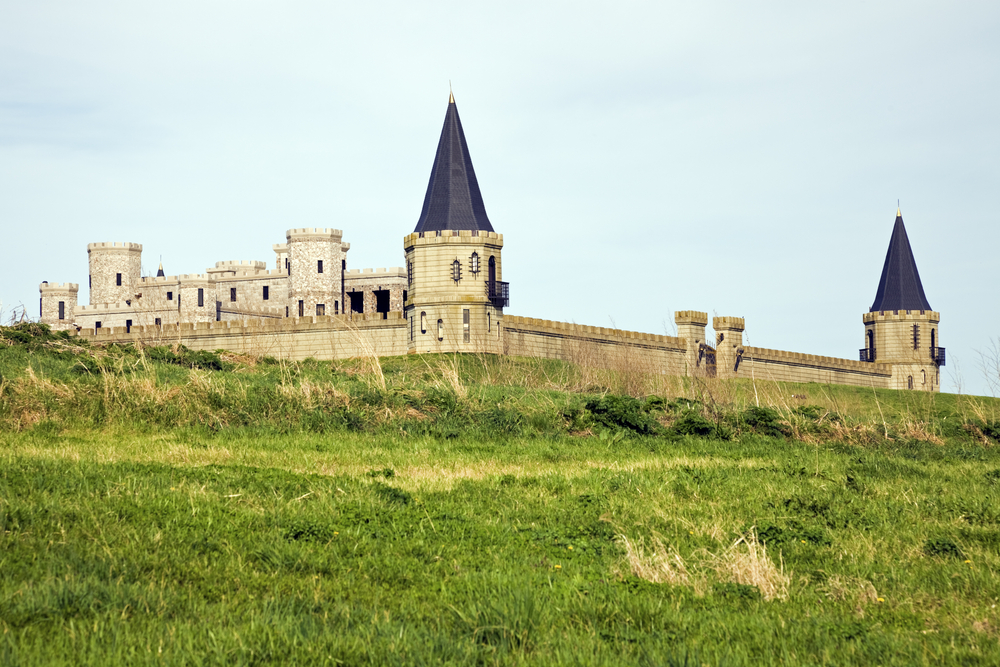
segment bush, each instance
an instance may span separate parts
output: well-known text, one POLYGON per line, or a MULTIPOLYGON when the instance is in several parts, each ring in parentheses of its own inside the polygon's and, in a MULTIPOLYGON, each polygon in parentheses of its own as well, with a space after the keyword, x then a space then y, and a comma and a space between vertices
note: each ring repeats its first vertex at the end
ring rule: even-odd
POLYGON ((712 434, 715 430, 715 425, 698 412, 693 410, 690 410, 683 413, 681 417, 674 423, 673 430, 680 435, 688 435, 704 437, 712 434))
POLYGON ((742 412, 742 421, 754 431, 761 435, 776 437, 782 437, 788 435, 786 427, 779 423, 779 414, 773 409, 764 407, 752 406, 742 412))
POLYGON ((220 357, 217 353, 205 351, 193 351, 182 345, 177 345, 172 348, 164 346, 150 347, 146 352, 147 356, 154 361, 173 364, 189 368, 198 368, 204 370, 212 370, 221 371, 228 370, 229 366, 220 357))
POLYGON ((649 406, 638 400, 629 396, 607 395, 602 397, 594 398, 587 401, 586 408, 592 415, 596 422, 606 427, 614 429, 621 429, 644 435, 653 435, 660 432, 659 424, 649 413, 649 406))

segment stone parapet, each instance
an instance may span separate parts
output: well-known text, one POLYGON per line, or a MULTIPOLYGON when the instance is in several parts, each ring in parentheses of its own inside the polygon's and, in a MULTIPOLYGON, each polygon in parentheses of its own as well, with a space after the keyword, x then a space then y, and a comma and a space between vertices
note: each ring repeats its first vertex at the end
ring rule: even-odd
POLYGON ((683 311, 675 311, 675 323, 680 326, 684 324, 699 325, 703 328, 708 324, 708 316, 706 312, 690 310, 685 310, 683 311))
POLYGON ((863 314, 863 323, 870 324, 881 322, 898 322, 915 320, 917 319, 932 322, 940 322, 940 313, 936 311, 929 311, 917 310, 909 311, 904 310, 900 311, 883 311, 867 312, 863 314))

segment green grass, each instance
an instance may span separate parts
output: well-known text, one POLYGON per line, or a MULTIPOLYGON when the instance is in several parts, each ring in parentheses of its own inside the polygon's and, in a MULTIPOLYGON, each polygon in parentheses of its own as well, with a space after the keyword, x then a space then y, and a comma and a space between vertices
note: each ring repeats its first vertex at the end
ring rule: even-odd
POLYGON ((384 359, 381 371, 363 362, 285 364, 234 358, 82 348, 39 334, 0 350, 0 664, 291 664, 990 665, 999 663, 1000 455, 990 435, 997 405, 988 399, 840 387, 674 381, 673 392, 631 399, 582 382, 583 371, 555 362, 468 357, 384 359))

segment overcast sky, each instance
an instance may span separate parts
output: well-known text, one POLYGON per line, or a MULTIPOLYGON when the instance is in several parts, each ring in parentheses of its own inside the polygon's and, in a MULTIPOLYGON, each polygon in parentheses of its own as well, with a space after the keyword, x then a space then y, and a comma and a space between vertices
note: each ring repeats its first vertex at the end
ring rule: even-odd
POLYGON ((258 259, 273 264, 272 246, 292 227, 334 227, 344 230, 349 268, 402 266, 402 239, 416 224, 445 112, 451 80, 490 220, 504 236, 504 279, 510 282, 512 314, 672 335, 673 310, 690 309, 746 317, 746 342, 752 345, 855 359, 864 342, 862 316, 873 302, 899 199, 929 303, 942 314, 941 342, 948 350, 944 390, 986 393, 977 357, 1000 332, 997 267, 1000 153, 1000 4, 994 2, 503 2, 88 2, 0 1, 0 208, 5 256, 0 265, 0 295, 5 313, 21 302, 37 317, 40 281, 81 283, 80 303, 87 303, 87 242, 142 242, 144 270, 153 273, 161 256, 167 274, 202 272, 219 260, 258 259))

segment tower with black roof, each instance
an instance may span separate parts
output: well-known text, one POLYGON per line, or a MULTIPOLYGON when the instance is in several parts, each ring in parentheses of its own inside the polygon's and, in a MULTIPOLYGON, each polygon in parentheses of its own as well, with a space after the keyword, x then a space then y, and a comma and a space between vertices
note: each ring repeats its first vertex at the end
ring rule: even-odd
POLYGON ((408 287, 404 309, 409 328, 408 349, 412 352, 499 352, 502 348, 502 327, 503 309, 508 305, 508 284, 502 281, 502 260, 503 236, 495 232, 487 215, 454 97, 450 96, 445 118, 420 215, 414 231, 404 238, 408 287))
POLYGON ((931 391, 940 391, 940 366, 945 365, 945 349, 940 346, 940 313, 932 310, 924 292, 900 210, 898 210, 875 299, 870 309, 863 317, 865 328, 865 347, 860 350, 861 361, 893 364, 891 388, 931 391))

